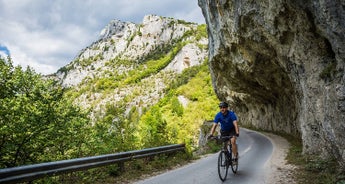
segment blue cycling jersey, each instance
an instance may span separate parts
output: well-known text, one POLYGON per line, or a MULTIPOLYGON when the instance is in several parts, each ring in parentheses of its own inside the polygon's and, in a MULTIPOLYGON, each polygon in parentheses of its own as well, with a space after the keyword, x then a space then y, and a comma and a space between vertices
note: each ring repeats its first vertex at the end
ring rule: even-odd
POLYGON ((214 123, 220 123, 221 127, 221 130, 224 131, 229 131, 233 129, 234 127, 233 121, 237 120, 237 118, 236 114, 232 111, 227 110, 229 111, 228 112, 226 115, 224 115, 220 112, 217 113, 214 119, 214 123))

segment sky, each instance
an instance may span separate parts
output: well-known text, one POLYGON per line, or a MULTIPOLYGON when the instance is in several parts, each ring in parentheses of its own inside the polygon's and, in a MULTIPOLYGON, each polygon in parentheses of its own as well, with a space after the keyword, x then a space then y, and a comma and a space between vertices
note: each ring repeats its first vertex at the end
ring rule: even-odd
POLYGON ((116 19, 126 22, 141 23, 145 15, 153 14, 155 15, 174 18, 197 23, 206 23, 197 0, 0 0, 0 56, 4 57, 10 55, 15 66, 20 65, 25 69, 28 65, 38 73, 45 75, 54 73, 60 68, 71 62, 78 54, 83 49, 98 39, 101 31, 111 20, 116 19))

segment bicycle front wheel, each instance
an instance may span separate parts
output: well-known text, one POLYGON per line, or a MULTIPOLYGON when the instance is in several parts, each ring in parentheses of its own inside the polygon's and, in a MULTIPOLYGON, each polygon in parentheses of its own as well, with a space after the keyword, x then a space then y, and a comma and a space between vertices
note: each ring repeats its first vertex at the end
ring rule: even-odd
POLYGON ((237 159, 233 159, 231 164, 231 168, 234 174, 237 173, 238 167, 238 157, 237 159))
POLYGON ((225 181, 227 176, 229 166, 229 162, 227 160, 227 156, 225 151, 221 151, 219 154, 218 159, 218 170, 219 178, 223 181, 225 181))

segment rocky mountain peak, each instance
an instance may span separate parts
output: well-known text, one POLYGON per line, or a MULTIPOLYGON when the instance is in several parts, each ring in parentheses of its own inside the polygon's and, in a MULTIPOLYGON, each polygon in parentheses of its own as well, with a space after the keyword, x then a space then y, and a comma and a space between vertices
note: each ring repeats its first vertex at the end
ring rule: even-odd
POLYGON ((99 39, 101 40, 106 39, 112 36, 113 35, 121 35, 125 29, 126 25, 130 24, 134 24, 133 23, 125 22, 119 21, 121 20, 113 19, 115 20, 111 20, 108 25, 105 26, 105 27, 100 33, 99 39))
POLYGON ((64 87, 70 88, 76 95, 76 103, 80 104, 83 108, 88 108, 92 109, 91 117, 95 118, 103 115, 106 104, 127 104, 127 114, 131 106, 140 106, 139 109, 149 106, 155 103, 164 95, 164 91, 178 74, 188 68, 202 64, 207 56, 207 41, 206 26, 166 17, 152 15, 148 15, 143 18, 143 23, 137 24, 117 20, 113 20, 101 31, 100 38, 89 46, 82 50, 76 58, 70 63, 57 71, 56 77, 64 87), (203 29, 203 33, 199 32, 203 29))

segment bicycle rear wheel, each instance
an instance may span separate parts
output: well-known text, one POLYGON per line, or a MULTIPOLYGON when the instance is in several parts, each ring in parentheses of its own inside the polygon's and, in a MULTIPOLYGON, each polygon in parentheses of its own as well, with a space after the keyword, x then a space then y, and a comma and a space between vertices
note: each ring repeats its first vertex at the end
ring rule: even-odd
POLYGON ((227 176, 229 166, 229 162, 227 160, 227 156, 225 151, 221 151, 219 154, 218 159, 218 170, 219 178, 223 181, 225 181, 227 176))

